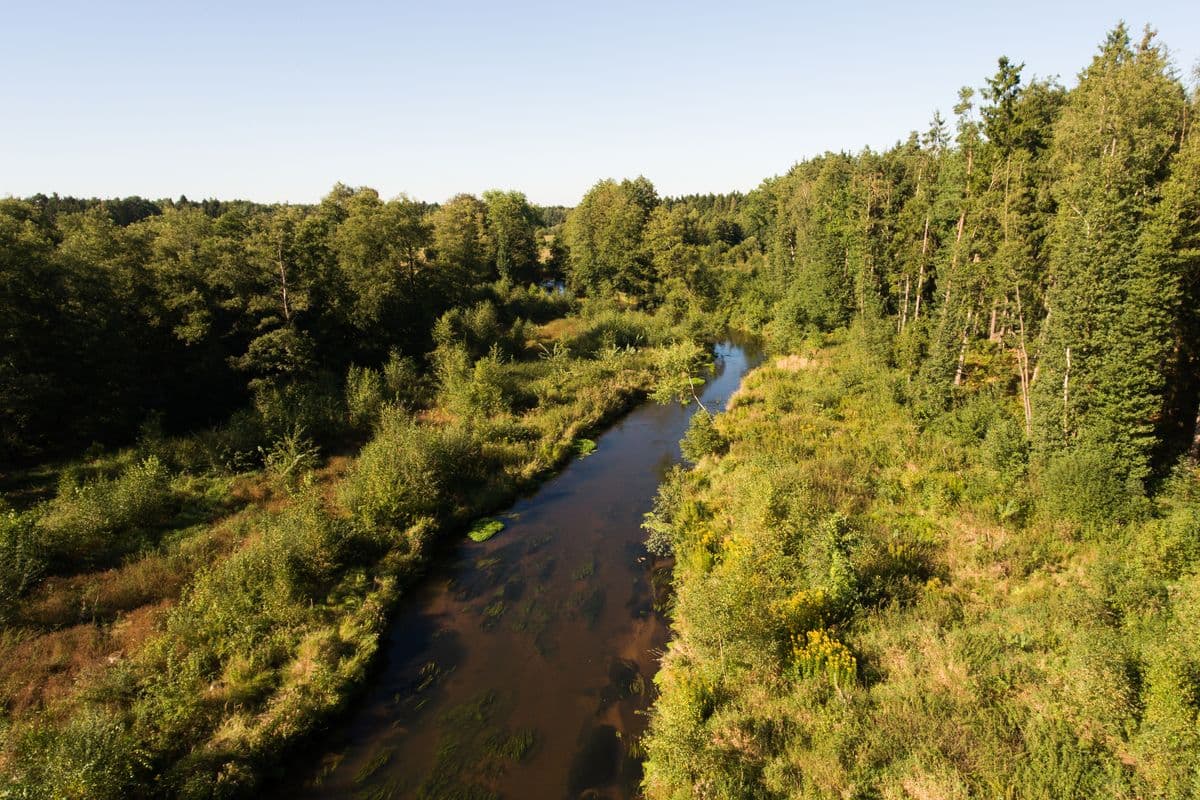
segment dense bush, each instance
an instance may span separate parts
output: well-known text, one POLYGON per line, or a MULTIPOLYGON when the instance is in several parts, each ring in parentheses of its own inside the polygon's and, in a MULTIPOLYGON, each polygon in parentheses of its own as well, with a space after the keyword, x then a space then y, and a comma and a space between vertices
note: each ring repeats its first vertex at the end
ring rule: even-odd
POLYGON ((264 469, 278 485, 287 490, 293 490, 306 474, 317 466, 319 451, 306 436, 303 429, 298 426, 276 441, 264 455, 263 462, 264 469))
POLYGON ((590 358, 606 350, 647 347, 661 344, 670 339, 669 322, 643 313, 625 312, 597 307, 586 317, 583 328, 565 339, 563 343, 572 353, 590 358))
POLYGON ((259 386, 254 398, 254 406, 265 441, 272 442, 294 430, 298 426, 320 437, 322 441, 335 441, 345 429, 345 393, 331 376, 324 376, 321 380, 259 386))
POLYGON ((54 569, 103 564, 152 542, 156 528, 164 522, 175 505, 168 472, 156 457, 151 457, 129 467, 117 478, 96 480, 76 485, 68 482, 60 486, 57 496, 47 506, 39 524, 43 531, 47 556, 54 569))
POLYGON ((461 498, 461 492, 471 486, 481 473, 482 463, 480 443, 467 428, 459 426, 443 427, 421 425, 400 409, 386 409, 382 417, 376 437, 364 447, 357 462, 340 488, 339 501, 353 516, 358 523, 366 528, 391 527, 403 528, 416 523, 422 518, 452 511, 461 498))
POLYGON ((696 463, 706 456, 722 454, 729 444, 714 425, 712 416, 707 412, 700 410, 692 416, 685 436, 681 442, 681 449, 683 457, 690 463, 696 463))
POLYGON ((362 432, 368 431, 376 423, 385 399, 385 387, 382 375, 377 371, 352 365, 347 372, 345 387, 345 400, 349 424, 355 430, 362 432))
POLYGON ((496 302, 504 311, 506 317, 525 319, 535 323, 542 323, 565 316, 573 310, 574 300, 570 294, 534 285, 522 286, 507 282, 500 281, 490 287, 496 302))
POLYGON ((392 350, 382 369, 384 396, 386 402, 412 410, 427 401, 427 391, 426 382, 415 360, 410 357, 403 356, 396 350, 392 350))
POLYGON ((486 300, 468 308, 458 308, 448 311, 437 321, 433 331, 434 344, 441 350, 456 346, 463 346, 472 359, 477 359, 494 350, 507 357, 514 357, 523 353, 526 345, 527 332, 524 321, 518 318, 507 324, 502 320, 496 306, 491 302, 486 300))
POLYGON ((137 793, 137 782, 147 762, 147 757, 120 719, 102 711, 88 710, 74 717, 61 730, 48 726, 25 733, 17 744, 15 769, 7 777, 0 777, 0 794, 30 800, 123 800, 137 793))
POLYGON ((36 515, 28 513, 22 514, 0 506, 0 625, 7 625, 18 601, 42 576, 46 568, 46 545, 43 532, 38 526, 36 515))
POLYGON ((1116 454, 1113 450, 1102 445, 1081 445, 1050 458, 1038 476, 1039 497, 1043 510, 1053 517, 1069 520, 1090 527, 1100 527, 1125 522, 1144 513, 1145 500, 1140 481, 1128 481, 1123 477, 1116 454))

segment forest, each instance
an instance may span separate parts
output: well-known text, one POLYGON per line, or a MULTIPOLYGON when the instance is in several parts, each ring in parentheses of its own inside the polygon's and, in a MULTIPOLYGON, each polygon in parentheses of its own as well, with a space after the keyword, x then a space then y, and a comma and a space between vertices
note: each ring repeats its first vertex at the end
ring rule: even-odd
POLYGON ((649 398, 690 403, 724 329, 760 335, 770 354, 723 409, 696 412, 681 447, 688 466, 669 471, 645 520, 648 552, 671 562, 670 640, 655 682, 641 786, 646 798, 1200 798, 1200 474, 1196 451, 1200 373, 1200 99, 1153 34, 1114 27, 1072 85, 1025 78, 1025 65, 1005 57, 952 107, 885 151, 833 152, 802 161, 749 192, 662 198, 647 178, 598 181, 572 209, 533 206, 521 192, 496 190, 433 204, 338 184, 317 205, 39 196, 0 202, 0 798, 254 797, 276 780, 288 754, 349 705, 368 678, 387 622, 445 543, 553 475, 626 410, 649 398))

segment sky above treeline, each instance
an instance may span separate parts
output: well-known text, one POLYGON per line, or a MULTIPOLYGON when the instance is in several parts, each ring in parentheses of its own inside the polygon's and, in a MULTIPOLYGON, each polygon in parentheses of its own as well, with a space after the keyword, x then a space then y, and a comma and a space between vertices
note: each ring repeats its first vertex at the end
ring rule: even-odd
POLYGON ((1001 54, 1026 64, 1026 77, 1056 75, 1070 87, 1110 29, 1123 18, 1138 37, 1145 24, 1155 27, 1189 85, 1200 54, 1200 2, 1124 1, 963 3, 459 2, 24 3, 0 0, 0 109, 0 195, 148 196, 313 202, 338 181, 432 201, 491 188, 520 189, 535 203, 572 205, 598 178, 646 175, 664 195, 746 190, 804 158, 829 150, 883 149, 928 124, 935 109, 949 119, 960 85, 981 86, 1001 54))

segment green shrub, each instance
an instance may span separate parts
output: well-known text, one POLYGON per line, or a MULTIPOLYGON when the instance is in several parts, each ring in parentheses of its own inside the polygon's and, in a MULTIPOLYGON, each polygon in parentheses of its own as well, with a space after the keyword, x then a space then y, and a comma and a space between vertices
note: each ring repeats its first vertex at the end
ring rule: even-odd
POLYGON ((384 399, 384 381, 379 372, 371 369, 350 365, 347 374, 345 388, 345 401, 349 424, 353 430, 362 432, 369 431, 378 418, 384 399))
POLYGON ((401 356, 398 350, 392 349, 382 371, 384 396, 387 402, 409 409, 416 408, 424 402, 427 391, 422 376, 415 360, 409 357, 401 356))
POLYGON ((588 319, 586 325, 576 333, 564 340, 564 344, 571 352, 591 358, 608 349, 638 348, 652 345, 659 341, 659 337, 653 329, 647 315, 630 312, 623 312, 612 310, 605 310, 588 319))
POLYGON ((77 568, 81 565, 96 565, 106 563, 149 542, 154 528, 162 524, 175 506, 175 498, 170 486, 170 476, 156 457, 150 457, 129 467, 115 479, 99 480, 79 485, 63 484, 54 500, 50 502, 41 523, 50 557, 57 568, 77 568))
POLYGON ((454 346, 448 350, 442 350, 437 353, 441 403, 454 414, 465 419, 485 419, 510 411, 513 391, 512 382, 498 351, 494 350, 471 365, 466 349, 454 346))
POLYGON ((685 340, 660 349, 655 354, 655 370, 657 374, 657 381, 651 396, 656 402, 663 403, 677 402, 687 404, 694 401, 698 404, 697 389, 712 368, 712 355, 707 349, 690 340, 685 340))
POLYGON ((235 474, 253 469, 261 456, 261 449, 270 442, 261 416, 255 408, 246 408, 235 412, 225 424, 180 440, 172 449, 171 463, 182 470, 209 471, 215 473, 235 474))
POLYGON ((265 441, 274 441, 290 432, 299 426, 324 438, 336 438, 344 428, 344 394, 330 376, 325 376, 322 380, 282 385, 264 385, 259 387, 254 397, 254 407, 260 418, 265 441))
POLYGON ((524 318, 536 323, 543 323, 566 315, 571 311, 574 301, 570 295, 545 289, 532 284, 524 287, 512 285, 501 281, 491 287, 497 302, 502 305, 505 313, 509 318, 524 318))
POLYGON ((1005 483, 1013 484, 1024 476, 1028 460, 1028 441, 1021 423, 1011 415, 999 416, 989 424, 983 439, 981 453, 983 462, 997 472, 1005 483))
POLYGON ((491 353, 475 362, 468 390, 468 401, 471 411, 478 416, 489 417, 508 412, 511 406, 510 399, 513 389, 499 352, 494 349, 491 353))
POLYGON ((76 714, 61 730, 49 725, 39 725, 22 736, 17 745, 16 760, 10 773, 0 778, 0 796, 38 800, 118 800, 136 795, 137 780, 149 761, 133 737, 118 718, 105 712, 90 709, 76 714))
POLYGON ((340 503, 363 525, 369 528, 383 526, 408 527, 424 516, 432 516, 452 510, 456 500, 456 492, 472 484, 482 466, 480 444, 465 428, 421 425, 399 410, 385 409, 375 438, 364 447, 356 464, 343 483, 339 495, 340 503))
POLYGON ((282 513, 272 518, 266 528, 261 545, 269 550, 274 559, 273 566, 276 577, 296 599, 321 599, 339 572, 353 540, 344 520, 328 513, 322 493, 315 488, 303 494, 282 513))
POLYGON ((298 426, 277 441, 263 457, 264 468, 274 481, 283 488, 289 490, 295 489, 303 477, 317 466, 319 451, 305 436, 302 428, 298 426))
POLYGON ((688 522, 687 517, 697 516, 686 514, 685 508, 696 508, 695 501, 688 498, 690 487, 688 481, 689 473, 681 467, 675 465, 663 476, 654 499, 652 510, 645 515, 642 527, 647 533, 646 546, 651 553, 661 557, 674 556, 676 541, 681 535, 680 528, 688 522))
POLYGON ((1103 445, 1080 445, 1063 453, 1051 457, 1042 470, 1038 480, 1042 510, 1054 518, 1061 518, 1089 527, 1102 527, 1130 520, 1143 512, 1145 498, 1139 482, 1126 480, 1118 467, 1119 462, 1114 451, 1103 445))
POLYGON ((488 300, 484 300, 469 308, 456 308, 446 312, 436 323, 432 334, 438 351, 458 347, 465 348, 470 359, 476 360, 495 350, 505 357, 515 357, 521 354, 525 347, 527 333, 525 324, 519 317, 507 326, 502 322, 495 304, 488 300))
POLYGON ((223 662, 235 656, 249 658, 253 664, 274 664, 296 634, 294 630, 305 618, 313 601, 323 601, 342 570, 353 557, 359 540, 349 528, 349 522, 326 512, 320 490, 313 489, 301 495, 280 514, 264 516, 259 537, 207 571, 200 574, 170 618, 168 628, 183 640, 203 645, 193 651, 199 658, 206 651, 223 662))
POLYGON ((697 463, 706 456, 723 454, 728 449, 728 442, 716 427, 712 416, 702 410, 693 415, 681 444, 681 449, 684 459, 693 464, 697 463))
POLYGON ((792 292, 776 304, 773 311, 773 317, 766 327, 766 333, 773 349, 782 352, 789 352, 804 348, 807 338, 815 331, 816 326, 810 318, 802 298, 798 293, 792 292))
POLYGON ((39 581, 46 568, 46 556, 42 533, 38 527, 35 513, 23 513, 7 510, 0 504, 0 625, 8 624, 18 601, 23 594, 39 581))

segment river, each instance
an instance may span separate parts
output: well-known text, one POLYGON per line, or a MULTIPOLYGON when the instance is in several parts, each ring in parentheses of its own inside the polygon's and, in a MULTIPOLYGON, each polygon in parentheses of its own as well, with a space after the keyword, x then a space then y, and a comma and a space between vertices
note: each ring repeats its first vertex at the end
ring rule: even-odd
MULTIPOLYGON (((438 560, 426 578, 403 599, 381 646, 380 667, 352 710, 333 725, 314 750, 296 786, 287 788, 287 797, 380 800, 387 798, 554 800, 561 798, 630 798, 636 796, 642 770, 632 746, 643 731, 660 654, 669 632, 660 608, 670 567, 647 557, 641 523, 664 472, 681 459, 678 444, 696 407, 645 403, 599 436, 595 453, 574 462, 500 517, 508 527, 483 544, 466 540, 438 560)), ((740 339, 717 344, 716 371, 700 393, 706 408, 721 409, 760 356, 755 344, 740 339)))

